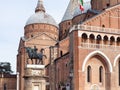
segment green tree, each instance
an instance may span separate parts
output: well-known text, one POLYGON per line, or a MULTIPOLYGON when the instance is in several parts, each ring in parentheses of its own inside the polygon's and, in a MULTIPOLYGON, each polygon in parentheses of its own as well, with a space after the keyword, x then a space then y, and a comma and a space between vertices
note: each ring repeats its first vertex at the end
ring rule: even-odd
POLYGON ((0 62, 0 73, 3 73, 10 74, 14 72, 11 70, 11 64, 8 62, 0 62))

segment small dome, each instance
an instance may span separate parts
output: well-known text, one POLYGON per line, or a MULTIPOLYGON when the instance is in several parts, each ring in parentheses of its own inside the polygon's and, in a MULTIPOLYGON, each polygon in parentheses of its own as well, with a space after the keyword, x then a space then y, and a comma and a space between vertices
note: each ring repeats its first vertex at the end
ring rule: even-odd
POLYGON ((56 24, 55 20, 52 18, 53 17, 48 14, 42 11, 38 11, 40 12, 37 12, 34 14, 27 20, 26 25, 38 23, 42 23, 54 25, 54 26, 58 27, 57 22, 56 24))
POLYGON ((28 25, 38 23, 50 24, 55 26, 58 27, 57 23, 55 21, 52 17, 53 16, 51 16, 45 12, 45 9, 43 5, 43 0, 38 0, 37 6, 35 10, 35 14, 34 14, 27 20, 26 25, 28 25))

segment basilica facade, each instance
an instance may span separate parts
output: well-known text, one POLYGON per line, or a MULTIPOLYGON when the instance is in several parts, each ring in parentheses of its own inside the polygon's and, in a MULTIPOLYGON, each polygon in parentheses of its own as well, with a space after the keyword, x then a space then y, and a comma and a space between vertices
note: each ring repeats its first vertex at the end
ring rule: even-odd
MULTIPOLYGON (((44 90, 120 90, 120 0, 84 0, 83 3, 84 11, 81 11, 79 7, 78 0, 70 0, 68 6, 64 15, 61 22, 57 25, 54 19, 50 15, 46 13, 46 9, 44 7, 42 0, 38 0, 37 6, 35 9, 35 13, 28 19, 24 28, 24 36, 20 38, 20 43, 18 48, 17 63, 17 72, 19 72, 19 90, 26 90, 27 85, 25 82, 26 78, 29 83, 28 77, 27 79, 25 75, 26 73, 27 65, 45 65, 44 72, 44 77, 46 81, 45 83, 46 89, 44 90), (42 62, 39 63, 39 58, 35 59, 36 58, 31 58, 26 50, 28 47, 35 51, 38 55, 43 49, 42 56, 43 54, 42 62)), ((40 86, 39 81, 31 81, 33 87, 40 86)), ((34 73, 31 76, 33 79, 34 73)), ((34 88, 31 90, 35 90, 34 88)), ((36 90, 40 90, 39 88, 36 90)))

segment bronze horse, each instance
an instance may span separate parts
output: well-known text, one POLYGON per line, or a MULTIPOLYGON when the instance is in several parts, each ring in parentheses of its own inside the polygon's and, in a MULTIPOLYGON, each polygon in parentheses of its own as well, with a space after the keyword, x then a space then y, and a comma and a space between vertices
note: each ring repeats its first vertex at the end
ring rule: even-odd
POLYGON ((27 54, 28 52, 28 56, 29 58, 27 59, 31 59, 33 65, 33 59, 35 59, 36 60, 35 64, 40 64, 40 61, 42 65, 43 63, 43 57, 47 58, 46 55, 43 54, 44 49, 42 48, 38 54, 37 51, 38 49, 34 46, 33 50, 31 47, 25 47, 26 49, 27 54), (39 62, 36 61, 38 61, 39 59, 39 62))

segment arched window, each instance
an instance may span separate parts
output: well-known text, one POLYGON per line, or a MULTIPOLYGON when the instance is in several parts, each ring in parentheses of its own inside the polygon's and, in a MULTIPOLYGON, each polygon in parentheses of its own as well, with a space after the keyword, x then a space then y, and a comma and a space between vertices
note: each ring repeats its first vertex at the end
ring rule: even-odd
POLYGON ((104 42, 104 44, 107 44, 108 38, 108 36, 106 34, 103 38, 104 42))
POLYGON ((82 36, 82 42, 86 42, 86 41, 88 37, 86 33, 83 33, 82 36))
POLYGON ((90 34, 89 38, 91 43, 94 43, 95 38, 94 34, 90 34))
POLYGON ((63 54, 63 51, 60 51, 60 56, 64 55, 63 54))
POLYGON ((108 3, 105 5, 108 7, 111 5, 108 3))
POLYGON ((102 39, 101 35, 97 35, 96 42, 97 46, 96 44, 96 48, 100 48, 100 44, 102 39))
POLYGON ((103 68, 104 67, 100 66, 99 71, 99 82, 102 83, 103 81, 103 68))
POLYGON ((101 35, 98 35, 97 38, 98 42, 99 41, 102 39, 101 35))
POLYGON ((113 45, 114 41, 115 43, 115 39, 112 35, 110 38, 110 45, 113 45))
POLYGON ((105 25, 102 25, 103 28, 105 28, 105 25))
POLYGON ((33 37, 33 35, 30 36, 33 37))
POLYGON ((72 23, 68 22, 68 26, 69 25, 72 23))
POLYGON ((120 37, 117 37, 117 44, 119 47, 120 43, 120 37))
POLYGON ((118 71, 119 69, 118 73, 119 75, 118 74, 119 80, 118 78, 119 82, 119 87, 120 85, 120 59, 118 65, 118 71))
POLYGON ((91 82, 91 66, 88 66, 87 69, 87 82, 91 82))

